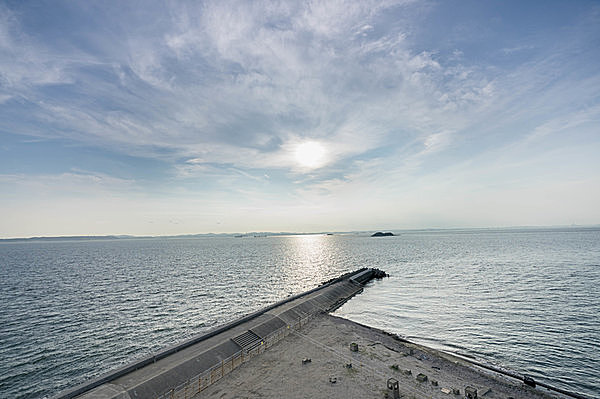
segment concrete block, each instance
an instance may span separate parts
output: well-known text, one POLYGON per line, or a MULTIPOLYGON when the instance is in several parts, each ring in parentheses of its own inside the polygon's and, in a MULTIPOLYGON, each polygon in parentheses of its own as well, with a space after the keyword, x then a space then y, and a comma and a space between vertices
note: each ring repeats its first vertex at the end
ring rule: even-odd
POLYGON ((474 387, 468 386, 466 387, 465 388, 465 398, 468 399, 476 399, 478 398, 477 391, 474 387))
POLYGON ((388 392, 387 391, 388 397, 393 397, 391 398, 397 399, 400 397, 399 390, 399 384, 397 380, 393 378, 389 378, 387 382, 387 386, 388 392))

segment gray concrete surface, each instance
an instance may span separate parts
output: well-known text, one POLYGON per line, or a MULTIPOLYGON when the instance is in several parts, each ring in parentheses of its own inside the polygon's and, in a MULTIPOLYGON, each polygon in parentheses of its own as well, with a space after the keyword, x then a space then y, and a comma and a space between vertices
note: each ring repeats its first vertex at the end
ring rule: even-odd
POLYGON ((369 269, 362 269, 354 273, 345 275, 322 286, 278 303, 263 310, 230 323, 201 336, 194 338, 187 343, 179 344, 156 355, 114 371, 94 380, 65 392, 60 393, 55 399, 68 399, 72 398, 89 399, 93 398, 108 399, 144 399, 156 398, 217 365, 244 349, 238 342, 242 343, 254 334, 261 338, 303 319, 336 308, 362 290, 362 284, 370 279, 369 269), (236 342, 232 339, 250 332, 236 342))

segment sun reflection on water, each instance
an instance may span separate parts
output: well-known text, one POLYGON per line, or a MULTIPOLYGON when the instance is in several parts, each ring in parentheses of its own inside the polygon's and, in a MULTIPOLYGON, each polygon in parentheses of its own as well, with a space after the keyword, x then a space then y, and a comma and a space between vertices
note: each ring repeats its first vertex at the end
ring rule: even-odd
POLYGON ((288 264, 288 270, 285 271, 291 281, 296 281, 303 286, 298 288, 300 292, 302 289, 311 288, 305 286, 307 281, 314 283, 319 283, 330 278, 331 267, 335 257, 335 248, 333 248, 331 237, 326 235, 298 235, 289 237, 289 258, 295 261, 288 264), (309 277, 308 281, 306 277, 309 277))

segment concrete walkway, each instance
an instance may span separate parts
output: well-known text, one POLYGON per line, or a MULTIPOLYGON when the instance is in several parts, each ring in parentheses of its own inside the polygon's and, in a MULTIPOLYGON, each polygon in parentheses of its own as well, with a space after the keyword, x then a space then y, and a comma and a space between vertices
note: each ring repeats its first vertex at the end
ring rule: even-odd
POLYGON ((367 282, 376 275, 375 269, 362 269, 354 273, 350 273, 312 290, 269 307, 263 310, 228 324, 190 341, 165 350, 161 353, 107 374, 93 381, 58 395, 56 399, 84 398, 117 399, 189 398, 193 393, 209 385, 246 361, 251 357, 284 337, 303 323, 319 314, 336 308, 362 290, 362 283, 367 282))

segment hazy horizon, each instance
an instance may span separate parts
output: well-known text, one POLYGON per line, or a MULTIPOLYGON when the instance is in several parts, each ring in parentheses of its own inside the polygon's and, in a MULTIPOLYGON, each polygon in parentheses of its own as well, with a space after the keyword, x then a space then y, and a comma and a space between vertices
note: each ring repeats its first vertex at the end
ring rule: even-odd
POLYGON ((596 229, 600 228, 600 224, 596 224, 582 225, 575 224, 567 225, 507 226, 467 227, 469 226, 455 227, 442 227, 401 228, 373 229, 343 230, 299 231, 272 231, 252 230, 248 231, 212 232, 195 232, 170 235, 135 235, 123 233, 105 234, 101 235, 83 234, 48 236, 6 237, 0 237, 0 240, 18 240, 41 239, 80 238, 163 238, 195 236, 230 236, 239 235, 250 236, 254 234, 265 234, 274 236, 283 235, 323 235, 328 233, 339 234, 346 234, 384 232, 391 232, 400 234, 404 232, 435 231, 451 231, 470 230, 475 231, 480 230, 485 231, 504 230, 508 231, 515 230, 561 230, 596 229))
POLYGON ((364 227, 379 226, 379 230, 433 228, 596 225, 600 223, 600 3, 593 1, 355 1, 326 2, 147 1, 143 7, 121 2, 1 2, 0 10, 0 237, 103 235, 157 236, 248 231, 369 231, 364 227))

